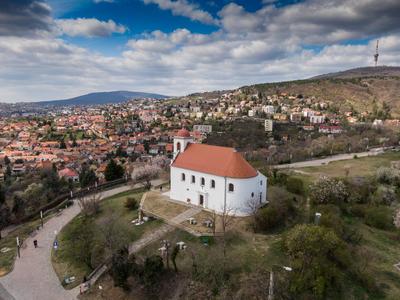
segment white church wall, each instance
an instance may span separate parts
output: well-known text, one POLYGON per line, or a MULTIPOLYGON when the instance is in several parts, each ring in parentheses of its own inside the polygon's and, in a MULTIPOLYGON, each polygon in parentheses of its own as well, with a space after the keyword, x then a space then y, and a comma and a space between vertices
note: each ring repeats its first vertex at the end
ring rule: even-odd
POLYGON ((253 204, 261 205, 266 203, 267 183, 266 177, 259 172, 258 176, 251 178, 227 178, 227 207, 236 215, 244 216, 251 214, 251 208, 253 204), (229 183, 232 183, 234 186, 234 191, 232 192, 229 191, 229 183), (261 193, 261 199, 259 198, 261 193))
POLYGON ((220 213, 224 210, 224 198, 226 197, 227 208, 236 215, 242 216, 250 214, 249 205, 250 201, 260 202, 260 204, 266 203, 267 183, 266 177, 260 173, 256 177, 243 179, 235 178, 228 178, 175 167, 171 167, 171 188, 170 195, 171 199, 187 203, 190 198, 190 204, 199 205, 200 195, 203 195, 204 202, 203 207, 210 210, 214 210, 220 213), (234 184, 234 192, 229 191, 229 183, 234 184), (211 180, 215 180, 215 188, 211 188, 211 180), (202 176, 205 180, 204 186, 200 185, 202 176), (195 183, 191 183, 191 176, 195 176, 195 183), (185 181, 182 181, 182 173, 185 173, 185 181), (260 199, 260 192, 261 194, 261 202, 260 199))
POLYGON ((171 167, 171 188, 170 195, 171 199, 188 203, 187 200, 190 199, 190 204, 199 205, 200 194, 204 195, 204 203, 203 207, 212 210, 217 210, 223 204, 224 184, 224 178, 219 176, 212 175, 186 169, 171 167), (195 184, 191 183, 191 175, 195 176, 195 184), (211 188, 211 180, 215 180, 215 188, 211 188), (204 177, 205 181, 204 187, 201 184, 201 178, 204 177), (185 181, 180 180, 183 172, 185 175, 185 181))

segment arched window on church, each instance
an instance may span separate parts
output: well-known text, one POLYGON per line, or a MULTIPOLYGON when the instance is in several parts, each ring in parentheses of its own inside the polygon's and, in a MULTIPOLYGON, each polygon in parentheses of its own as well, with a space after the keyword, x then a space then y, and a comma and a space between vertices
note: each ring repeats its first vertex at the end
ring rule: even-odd
POLYGON ((193 183, 194 185, 195 181, 195 177, 193 174, 191 177, 191 183, 193 183))
POLYGON ((205 184, 205 179, 203 176, 201 179, 201 186, 204 186, 205 184))
POLYGON ((231 182, 228 186, 228 190, 229 192, 233 192, 234 190, 234 186, 231 182))
POLYGON ((185 181, 185 173, 181 173, 181 180, 184 181, 185 181))
POLYGON ((215 180, 211 180, 211 188, 215 188, 215 180))
POLYGON ((177 151, 181 151, 181 143, 179 142, 177 142, 177 151))

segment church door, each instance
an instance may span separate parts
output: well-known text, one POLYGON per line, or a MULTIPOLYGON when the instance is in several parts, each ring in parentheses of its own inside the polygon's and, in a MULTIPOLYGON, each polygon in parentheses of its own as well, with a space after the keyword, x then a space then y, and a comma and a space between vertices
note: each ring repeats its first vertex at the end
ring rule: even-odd
POLYGON ((199 197, 199 204, 200 206, 204 206, 204 195, 200 194, 199 197))

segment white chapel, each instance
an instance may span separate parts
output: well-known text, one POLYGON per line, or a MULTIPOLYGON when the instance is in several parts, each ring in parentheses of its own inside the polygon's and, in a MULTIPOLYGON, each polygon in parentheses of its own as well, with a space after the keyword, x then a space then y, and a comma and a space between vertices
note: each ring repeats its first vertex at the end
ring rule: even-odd
POLYGON ((255 169, 233 148, 194 143, 189 131, 185 129, 180 129, 174 139, 174 154, 170 172, 171 178, 170 199, 180 201, 194 205, 202 206, 203 208, 221 213, 227 211, 238 216, 247 216, 250 212, 250 204, 264 205, 267 200, 267 178, 255 169))

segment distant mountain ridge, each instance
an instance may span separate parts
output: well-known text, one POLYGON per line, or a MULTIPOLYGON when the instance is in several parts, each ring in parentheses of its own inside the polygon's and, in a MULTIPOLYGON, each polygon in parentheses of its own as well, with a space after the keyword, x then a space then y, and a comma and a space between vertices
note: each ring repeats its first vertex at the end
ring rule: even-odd
POLYGON ((35 102, 35 104, 42 106, 65 106, 92 105, 96 105, 118 103, 125 102, 129 100, 146 98, 163 99, 170 98, 164 95, 152 93, 139 92, 125 91, 111 91, 109 92, 99 92, 91 93, 71 98, 66 99, 35 102))

